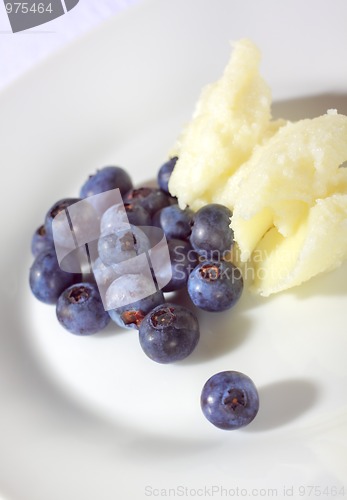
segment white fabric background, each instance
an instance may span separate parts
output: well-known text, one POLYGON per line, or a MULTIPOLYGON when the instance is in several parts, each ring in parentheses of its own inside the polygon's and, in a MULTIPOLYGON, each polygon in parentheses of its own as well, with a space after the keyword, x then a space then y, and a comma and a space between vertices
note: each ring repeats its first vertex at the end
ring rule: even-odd
POLYGON ((2 0, 0 1, 0 91, 28 70, 57 50, 95 27, 105 20, 136 3, 142 0, 80 0, 76 7, 64 15, 48 23, 29 30, 13 34, 9 22, 2 0))

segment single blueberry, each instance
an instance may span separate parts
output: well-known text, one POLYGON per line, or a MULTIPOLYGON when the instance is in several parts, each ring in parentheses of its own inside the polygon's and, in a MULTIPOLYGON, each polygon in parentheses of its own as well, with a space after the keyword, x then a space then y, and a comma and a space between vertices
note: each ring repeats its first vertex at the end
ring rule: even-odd
POLYGON ((219 262, 211 261, 205 261, 198 264, 190 274, 188 280, 188 292, 193 304, 202 309, 209 311, 222 311, 230 308, 236 304, 242 294, 243 288, 243 280, 241 272, 238 268, 231 263, 223 261, 219 262))
POLYGON ((158 363, 170 363, 184 359, 192 353, 196 346, 200 337, 198 320, 194 314, 187 308, 175 304, 167 303, 156 307, 144 317, 139 328, 139 338, 141 347, 147 356, 158 363))
POLYGON ((32 292, 37 299, 48 304, 55 304, 59 296, 66 288, 82 279, 82 275, 78 273, 73 274, 61 270, 59 266, 55 250, 50 248, 49 250, 45 250, 38 255, 30 269, 29 281, 32 292))
POLYGON ((257 390, 252 380, 246 375, 240 372, 234 371, 223 371, 212 376, 205 384, 202 390, 201 397, 201 407, 204 415, 212 424, 221 429, 227 430, 231 430, 246 426, 254 419, 257 414, 259 407, 259 398, 257 390))
POLYGON ((104 309, 100 295, 97 286, 92 283, 84 283, 82 282, 71 286, 62 293, 57 301, 56 310, 57 319, 64 328, 70 332, 77 335, 88 335, 96 333, 100 331, 106 327, 110 320, 108 313, 104 309))
POLYGON ((89 177, 83 185, 80 191, 81 198, 85 198, 91 196, 107 191, 118 188, 123 196, 133 187, 131 179, 128 173, 123 168, 116 166, 106 166, 99 170, 94 174, 89 176, 89 177))
POLYGON ((195 250, 206 259, 222 260, 231 249, 233 244, 234 236, 232 229, 230 227, 230 219, 232 212, 225 206, 218 204, 210 204, 204 206, 195 213, 193 223, 190 239, 192 245, 195 250))
POLYGON ((180 209, 178 205, 172 205, 163 208, 160 212, 158 217, 160 226, 163 230, 165 234, 168 239, 176 238, 184 240, 184 239, 188 239, 191 233, 193 217, 194 215, 193 211, 188 208, 184 209, 185 210, 180 209))
POLYGON ((98 247, 99 257, 105 265, 119 264, 148 251, 150 247, 150 243, 148 238, 142 230, 136 226, 131 225, 128 227, 123 227, 114 233, 103 235, 99 238, 98 247))
POLYGON ((169 193, 168 184, 172 173, 176 163, 178 159, 178 157, 173 157, 170 159, 161 166, 158 172, 157 179, 158 184, 159 186, 164 192, 169 193))

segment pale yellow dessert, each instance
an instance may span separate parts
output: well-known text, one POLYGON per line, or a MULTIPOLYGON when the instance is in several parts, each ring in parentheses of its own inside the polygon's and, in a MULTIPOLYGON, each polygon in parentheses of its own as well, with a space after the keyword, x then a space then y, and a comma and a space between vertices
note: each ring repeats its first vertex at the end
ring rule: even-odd
POLYGON ((177 196, 182 207, 188 205, 195 210, 207 203, 222 203, 233 211, 231 222, 237 244, 236 256, 239 263, 247 263, 247 270, 252 272, 253 290, 265 296, 300 284, 318 273, 336 268, 347 256, 347 169, 343 165, 347 160, 347 117, 331 109, 326 115, 296 122, 272 121, 270 91, 259 74, 259 51, 249 40, 242 40, 236 44, 230 60, 221 79, 203 91, 192 119, 176 145, 175 152, 179 157, 168 187, 172 194, 177 196))
POLYGON ((230 177, 243 163, 251 157, 255 146, 264 142, 275 133, 283 121, 271 121, 271 91, 259 73, 260 53, 256 46, 249 40, 241 40, 235 46, 231 58, 224 71, 222 78, 215 83, 204 88, 195 109, 192 120, 184 130, 170 154, 179 158, 170 180, 169 191, 178 198, 181 207, 188 205, 195 211, 207 203, 218 200, 220 191, 230 177))

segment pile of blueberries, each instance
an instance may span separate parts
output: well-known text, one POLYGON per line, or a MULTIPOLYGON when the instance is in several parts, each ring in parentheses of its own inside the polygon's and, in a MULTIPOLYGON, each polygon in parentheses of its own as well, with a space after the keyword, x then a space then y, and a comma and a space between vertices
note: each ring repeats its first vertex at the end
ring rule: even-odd
MULTIPOLYGON (((128 173, 120 167, 110 166, 102 168, 88 178, 81 188, 79 198, 67 198, 58 201, 47 211, 44 222, 33 235, 31 247, 35 259, 30 270, 29 282, 32 292, 37 299, 48 304, 56 304, 56 317, 64 328, 74 334, 84 336, 96 333, 104 329, 111 320, 125 328, 138 329, 140 345, 147 356, 158 363, 169 363, 181 360, 190 355, 197 345, 200 335, 198 319, 189 308, 165 300, 165 293, 186 289, 192 302, 196 307, 213 312, 226 310, 234 306, 242 294, 243 282, 240 270, 230 262, 230 253, 233 243, 233 233, 230 227, 231 211, 221 204, 207 204, 195 213, 188 208, 181 209, 168 190, 169 179, 177 160, 175 156, 160 167, 157 178, 158 187, 141 187, 135 189, 128 173), (100 218, 100 235, 97 245, 98 256, 93 264, 93 274, 69 273, 62 270, 58 262, 53 238, 52 221, 61 212, 78 201, 116 188, 120 189, 127 218, 127 225, 122 224, 119 205, 114 205, 107 209, 100 218), (133 257, 149 251, 149 240, 143 230, 143 226, 155 226, 162 229, 167 239, 172 275, 170 280, 161 291, 158 286, 153 294, 153 283, 157 284, 153 273, 150 279, 131 265, 127 271, 123 264, 133 257), (131 296, 131 291, 140 289, 146 298, 120 306, 122 295, 131 296), (106 311, 98 288, 101 282, 106 288, 106 301, 113 308, 106 311)), ((221 429, 233 429, 246 425, 255 418, 259 407, 258 393, 250 378, 239 372, 227 371, 216 374, 207 381, 201 394, 201 407, 206 418, 221 429)))

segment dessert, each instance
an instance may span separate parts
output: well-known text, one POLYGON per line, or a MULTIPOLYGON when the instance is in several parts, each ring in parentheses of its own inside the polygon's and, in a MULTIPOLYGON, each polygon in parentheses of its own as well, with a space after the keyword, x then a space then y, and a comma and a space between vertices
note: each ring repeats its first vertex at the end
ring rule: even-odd
POLYGON ((221 79, 204 89, 198 102, 192 119, 179 138, 171 153, 178 158, 169 182, 170 193, 178 198, 180 207, 188 206, 195 211, 210 203, 224 204, 232 211, 231 223, 236 243, 234 247, 234 262, 242 267, 252 283, 251 290, 265 296, 299 285, 319 273, 338 267, 347 256, 347 169, 343 167, 347 159, 347 117, 329 109, 325 115, 312 119, 304 119, 295 123, 272 119, 270 89, 259 74, 260 52, 250 40, 240 40, 234 47, 234 51, 221 79))

